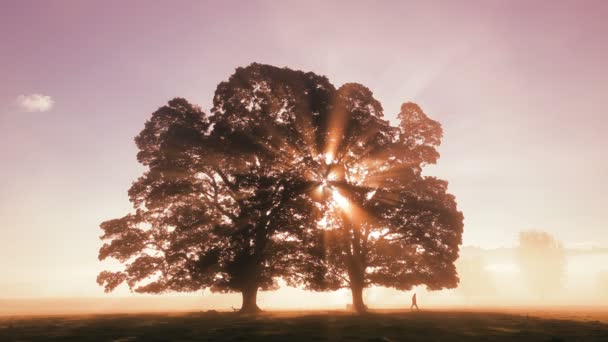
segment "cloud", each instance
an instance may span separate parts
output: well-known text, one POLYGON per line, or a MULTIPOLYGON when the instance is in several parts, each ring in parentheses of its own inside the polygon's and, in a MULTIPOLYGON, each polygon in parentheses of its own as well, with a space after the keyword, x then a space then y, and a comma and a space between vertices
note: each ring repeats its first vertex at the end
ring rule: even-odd
POLYGON ((27 112, 45 112, 50 110, 54 106, 54 101, 51 96, 39 94, 32 94, 28 95, 19 95, 16 100, 19 107, 23 110, 27 112))

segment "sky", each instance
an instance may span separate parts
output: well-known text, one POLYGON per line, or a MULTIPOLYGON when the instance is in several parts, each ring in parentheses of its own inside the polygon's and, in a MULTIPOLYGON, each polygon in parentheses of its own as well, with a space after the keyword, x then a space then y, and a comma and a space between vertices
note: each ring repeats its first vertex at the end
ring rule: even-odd
POLYGON ((0 271, 0 298, 104 296, 94 280, 98 272, 113 265, 97 261, 101 221, 122 216, 132 209, 127 197, 128 188, 144 169, 136 160, 136 149, 133 140, 153 111, 175 96, 183 97, 209 111, 216 85, 230 76, 237 67, 257 62, 326 74, 335 86, 356 81, 369 87, 384 106, 386 117, 394 121, 402 102, 416 101, 430 117, 443 123, 444 136, 439 163, 425 172, 446 179, 465 217, 464 244, 488 249, 515 246, 519 230, 545 230, 569 247, 608 246, 606 203, 608 164, 606 156, 608 117, 608 20, 608 1, 377 1, 309 1, 10 1, 0 3, 0 271))

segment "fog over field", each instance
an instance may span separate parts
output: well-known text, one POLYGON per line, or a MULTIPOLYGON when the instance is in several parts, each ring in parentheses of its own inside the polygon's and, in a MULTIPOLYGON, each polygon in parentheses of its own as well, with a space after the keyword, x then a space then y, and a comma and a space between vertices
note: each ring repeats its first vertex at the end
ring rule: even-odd
MULTIPOLYGON (((392 312, 398 325, 411 318, 410 307, 415 301, 433 328, 445 312, 475 312, 473 320, 483 319, 482 310, 508 312, 511 332, 534 331, 537 323, 551 331, 551 322, 529 323, 527 315, 608 322, 608 229, 606 217, 608 122, 608 1, 473 1, 278 1, 274 0, 230 1, 3 1, 0 5, 0 314, 7 323, 11 316, 170 312, 190 312, 188 323, 203 315, 217 315, 218 321, 241 309, 241 314, 306 311, 338 310, 345 317, 348 306, 358 314, 392 312)), ((464 336, 469 333, 458 317, 452 322, 464 336)), ((341 326, 348 333, 350 323, 347 317, 341 326)), ((492 329, 500 315, 486 322, 492 329)), ((236 314, 226 322, 240 324, 236 314)))
MULTIPOLYGON (((409 309, 411 293, 416 292, 421 309, 441 309, 452 308, 482 310, 487 309, 519 312, 518 307, 527 312, 553 310, 559 312, 585 313, 608 309, 608 249, 593 247, 566 248, 566 261, 562 284, 556 289, 552 289, 549 295, 542 297, 535 294, 528 287, 517 262, 516 248, 483 249, 466 245, 461 252, 461 257, 457 264, 461 280, 459 288, 453 290, 427 291, 423 286, 407 292, 376 287, 365 290, 364 298, 371 309, 409 309)), ((122 287, 117 293, 88 295, 77 297, 67 295, 54 297, 48 296, 12 297, 10 292, 5 292, 5 298, 0 300, 0 315, 102 313, 130 312, 189 311, 211 310, 230 311, 240 305, 240 294, 216 294, 209 291, 193 294, 171 294, 156 296, 129 293, 128 289, 122 287)), ((344 309, 351 300, 350 293, 346 289, 334 292, 312 292, 285 286, 276 291, 261 292, 259 299, 260 306, 265 310, 344 309)), ((6 288, 14 288, 4 280, 0 285, 6 288)))

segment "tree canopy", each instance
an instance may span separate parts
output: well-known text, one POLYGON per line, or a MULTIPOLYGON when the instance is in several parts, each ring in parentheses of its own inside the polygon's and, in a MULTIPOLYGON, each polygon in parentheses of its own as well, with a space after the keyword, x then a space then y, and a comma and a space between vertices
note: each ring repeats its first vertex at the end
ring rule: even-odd
POLYGON ((334 117, 337 121, 328 133, 331 137, 325 150, 327 167, 326 180, 318 189, 325 210, 319 221, 324 229, 312 228, 317 231, 316 238, 307 242, 309 257, 303 267, 306 280, 313 289, 348 287, 352 290, 354 308, 360 312, 365 311, 362 295, 363 288, 374 285, 409 290, 415 285, 424 284, 431 290, 456 287, 458 280, 454 264, 457 258, 463 227, 463 215, 457 210, 454 196, 447 193, 447 182, 422 175, 424 165, 436 162, 439 155, 436 149, 440 142, 442 132, 439 123, 428 118, 418 106, 412 103, 404 103, 398 116, 400 126, 394 127, 384 120, 382 108, 369 89, 359 84, 347 84, 339 88, 334 117))
POLYGON ((454 197, 447 193, 447 182, 422 175, 423 166, 436 162, 442 132, 439 123, 430 119, 415 103, 404 103, 398 116, 399 126, 393 126, 383 118, 383 109, 370 90, 360 84, 348 83, 337 89, 324 76, 254 63, 244 68, 238 68, 228 80, 219 84, 216 90, 210 115, 180 97, 155 111, 135 140, 139 151, 137 158, 147 169, 128 191, 135 212, 102 223, 104 245, 100 249, 99 260, 111 257, 124 264, 124 269, 117 272, 103 271, 97 280, 109 292, 124 282, 136 292, 194 291, 210 287, 211 291, 243 293, 242 312, 257 312, 256 291, 277 289, 277 279, 283 278, 291 285, 304 284, 308 289, 323 290, 351 287, 356 310, 363 311, 362 290, 371 284, 405 290, 423 283, 431 289, 454 287, 458 280, 454 267, 462 232, 462 214, 457 210, 454 197))

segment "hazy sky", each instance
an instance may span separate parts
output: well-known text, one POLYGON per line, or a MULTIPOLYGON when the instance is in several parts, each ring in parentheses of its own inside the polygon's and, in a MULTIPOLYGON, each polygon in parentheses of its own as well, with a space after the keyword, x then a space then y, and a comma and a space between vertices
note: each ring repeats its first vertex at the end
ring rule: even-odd
POLYGON ((100 222, 126 214, 131 208, 126 191, 143 170, 136 162, 134 139, 152 112, 174 96, 184 97, 208 110, 216 85, 239 67, 256 61, 326 74, 335 85, 357 81, 369 87, 383 104, 387 117, 394 118, 402 102, 414 101, 443 125, 445 133, 439 164, 428 172, 447 179, 465 217, 464 244, 486 247, 514 246, 519 230, 538 229, 548 231, 569 246, 607 245, 608 134, 608 1, 453 1, 408 3, 404 1, 353 2, 251 1, 19 1, 0 3, 0 289, 0 296, 67 296, 96 295, 103 291, 93 282, 97 273, 108 265, 98 262, 100 222))

